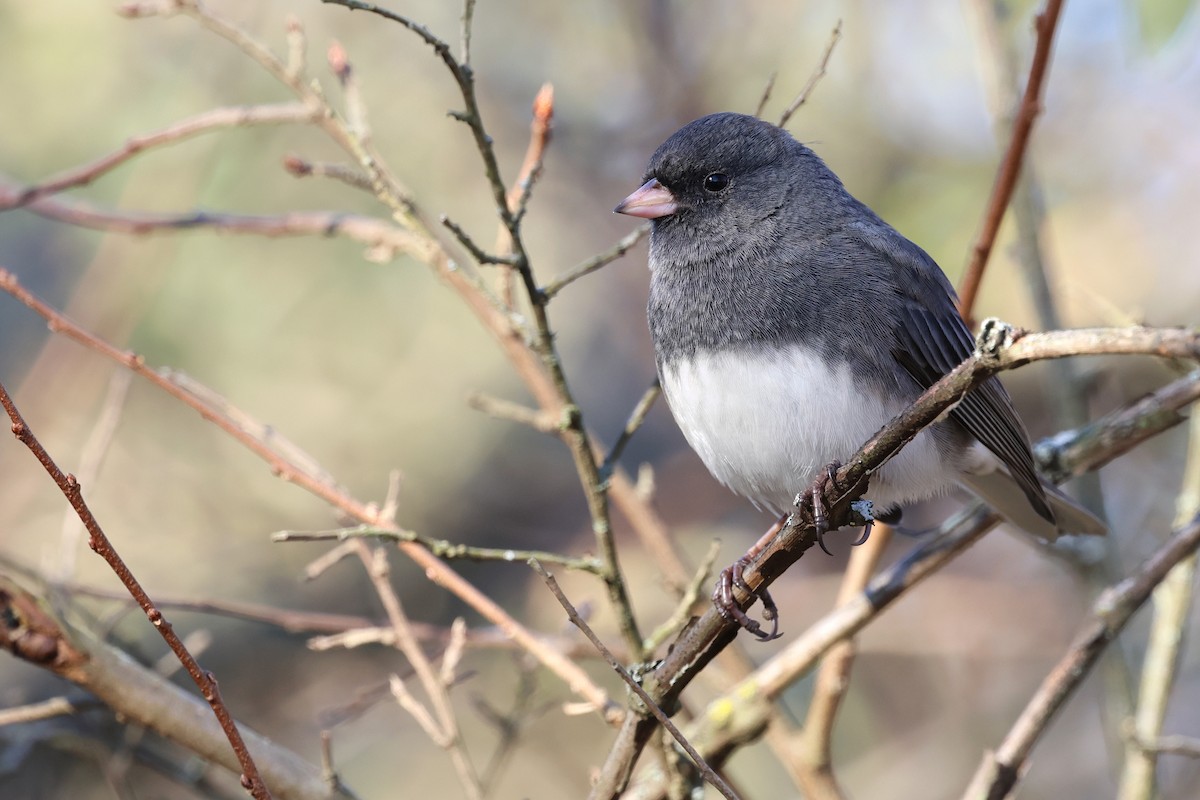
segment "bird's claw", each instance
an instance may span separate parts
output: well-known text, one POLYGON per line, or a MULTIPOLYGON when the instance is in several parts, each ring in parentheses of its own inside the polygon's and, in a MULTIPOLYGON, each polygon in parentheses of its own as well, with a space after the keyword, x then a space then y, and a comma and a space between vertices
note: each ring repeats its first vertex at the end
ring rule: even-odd
POLYGON ((750 563, 750 559, 744 556, 720 573, 713 595, 713 603, 723 618, 736 624, 764 643, 780 637, 778 622, 778 608, 765 587, 756 593, 763 604, 763 619, 771 623, 771 633, 765 632, 759 622, 749 617, 738 605, 734 597, 734 587, 740 588, 754 596, 754 592, 745 581, 743 575, 745 569, 750 563))
POLYGON ((816 535, 817 543, 823 552, 831 556, 833 555, 824 542, 823 537, 829 531, 828 512, 824 499, 824 492, 829 486, 837 491, 836 474, 841 466, 840 462, 832 461, 818 475, 809 488, 808 492, 811 496, 812 512, 812 520, 816 535))

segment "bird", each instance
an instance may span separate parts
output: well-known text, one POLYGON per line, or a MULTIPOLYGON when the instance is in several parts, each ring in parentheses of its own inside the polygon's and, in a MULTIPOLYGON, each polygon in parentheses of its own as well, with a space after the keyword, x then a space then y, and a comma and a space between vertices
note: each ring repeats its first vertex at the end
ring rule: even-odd
MULTIPOLYGON (((717 113, 692 121, 667 138, 651 157, 641 185, 613 211, 650 220, 648 323, 663 393, 684 437, 716 479, 760 508, 782 516, 826 467, 846 459, 925 390, 974 352, 975 339, 957 309, 955 291, 936 261, 856 198, 816 153, 780 127, 747 114, 717 113)), ((894 519, 902 508, 963 485, 1019 528, 1049 542, 1062 533, 1104 534, 1104 523, 1037 475, 1027 433, 1002 383, 993 376, 972 390, 946 415, 920 433, 870 478, 867 494, 880 519, 894 519)))

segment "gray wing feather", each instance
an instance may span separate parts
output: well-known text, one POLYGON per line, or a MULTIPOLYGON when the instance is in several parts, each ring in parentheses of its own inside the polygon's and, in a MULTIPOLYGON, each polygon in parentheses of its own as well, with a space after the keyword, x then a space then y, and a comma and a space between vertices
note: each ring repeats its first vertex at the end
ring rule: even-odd
MULTIPOLYGON (((953 291, 933 260, 915 245, 896 235, 903 245, 891 242, 887 254, 899 262, 904 307, 895 332, 898 346, 894 353, 897 360, 919 385, 928 388, 974 352, 974 338, 955 308, 953 291)), ((990 378, 970 392, 951 412, 951 416, 1003 462, 1038 514, 1051 523, 1055 518, 1035 469, 1026 432, 1013 407, 1007 392, 997 379, 990 378)))

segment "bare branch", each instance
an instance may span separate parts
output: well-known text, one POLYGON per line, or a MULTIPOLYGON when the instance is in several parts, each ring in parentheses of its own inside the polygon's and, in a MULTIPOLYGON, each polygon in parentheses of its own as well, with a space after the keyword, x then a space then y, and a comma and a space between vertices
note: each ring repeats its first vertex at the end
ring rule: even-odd
MULTIPOLYGON (((10 272, 0 268, 0 288, 45 318, 53 330, 124 366, 198 412, 265 461, 279 478, 297 484, 351 517, 371 526, 387 528, 395 524, 383 518, 379 510, 354 498, 334 482, 326 479, 324 469, 313 473, 276 451, 271 442, 256 438, 221 409, 216 408, 144 364, 143 359, 134 353, 117 349, 69 320, 22 287, 10 272)), ((422 546, 415 543, 401 542, 396 545, 416 562, 431 581, 454 594, 522 645, 526 650, 583 697, 611 723, 618 723, 625 715, 580 668, 560 652, 546 647, 542 641, 514 619, 494 601, 465 580, 422 546)))
MULTIPOLYGON (((1122 774, 1117 795, 1118 800, 1149 800, 1157 794, 1156 779, 1157 753, 1141 746, 1140 742, 1157 740, 1161 735, 1169 699, 1180 663, 1180 652, 1192 604, 1194 583, 1197 569, 1197 558, 1195 554, 1177 563, 1153 592, 1154 616, 1142 665, 1141 682, 1122 774)), ((1177 498, 1174 524, 1178 527, 1200 514, 1200 414, 1192 417, 1182 484, 1177 498)))
MULTIPOLYGON (((832 647, 823 659, 814 681, 813 692, 803 729, 797 742, 802 769, 801 773, 806 796, 814 799, 823 798, 834 800, 843 796, 833 773, 832 752, 832 736, 837 713, 849 687, 850 675, 857 652, 857 643, 849 636, 832 647)), ((836 607, 841 608, 853 603, 867 586, 892 536, 891 527, 878 522, 868 541, 851 551, 849 563, 838 592, 836 607)))
POLYGON ((606 477, 611 474, 613 467, 620 458, 625 448, 633 436, 644 422, 646 417, 661 393, 661 386, 657 376, 641 397, 631 413, 630 417, 609 453, 605 458, 601 467, 601 475, 606 477))
POLYGON ((156 147, 176 143, 207 132, 234 127, 310 122, 317 118, 318 110, 304 103, 282 103, 273 105, 263 105, 217 108, 178 122, 157 131, 130 137, 121 148, 86 164, 68 170, 37 184, 22 188, 7 186, 0 198, 0 211, 25 206, 41 198, 72 188, 87 185, 139 154, 156 147))
POLYGON ((293 542, 335 541, 341 542, 371 538, 397 542, 417 542, 440 558, 525 564, 530 558, 576 570, 599 574, 603 569, 603 564, 591 557, 573 557, 550 552, 476 547, 434 538, 403 529, 362 526, 326 531, 279 531, 271 535, 271 540, 278 543, 293 542))
MULTIPOLYGON (((986 321, 974 355, 938 382, 874 436, 838 471, 835 483, 842 491, 831 491, 823 500, 830 513, 830 529, 842 527, 849 521, 850 503, 864 492, 868 476, 975 385, 998 372, 1036 360, 1088 353, 1139 353, 1200 360, 1200 334, 1180 329, 1098 329, 1021 334, 994 320, 986 321)), ((655 672, 657 703, 671 702, 712 657, 731 642, 738 629, 715 608, 711 608, 683 633, 655 672)), ((794 513, 780 533, 742 574, 753 591, 766 586, 815 544, 815 532, 810 520, 794 513)), ((650 734, 645 723, 624 725, 601 774, 611 781, 626 773, 628 766, 619 761, 639 752, 631 743, 645 742, 650 734)), ((984 517, 972 523, 964 538, 981 535, 996 519, 984 517)), ((739 589, 734 593, 738 604, 747 604, 753 596, 739 589)), ((755 694, 767 692, 765 677, 756 677, 755 694)), ((798 508, 811 508, 811 497, 801 496, 798 508)))
POLYGON ((725 797, 736 800, 737 796, 732 789, 705 761, 640 684, 616 659, 577 611, 558 585, 554 577, 535 560, 531 560, 530 565, 542 578, 566 612, 570 620, 589 640, 604 657, 611 667, 625 682, 634 694, 638 696, 645 708, 688 754, 707 781, 725 797))
POLYGON ((622 257, 649 233, 650 226, 649 223, 640 226, 624 237, 615 245, 607 250, 590 258, 570 269, 553 279, 540 290, 547 300, 558 294, 564 287, 622 257))
POLYGON ((529 407, 480 392, 473 392, 467 396, 467 404, 472 408, 496 418, 510 421, 525 425, 543 433, 556 435, 562 432, 563 420, 554 417, 546 411, 529 407))
POLYGON ((755 117, 761 118, 775 85, 778 75, 777 71, 772 71, 768 78, 754 112, 755 117))
POLYGON ((1098 597, 1093 607, 1092 617, 1081 630, 1064 656, 1051 671, 995 752, 985 756, 963 798, 998 800, 1009 796, 1017 783, 1033 747, 1057 712, 1083 681, 1103 651, 1171 570, 1200 547, 1200 515, 1176 530, 1162 547, 1127 578, 1106 590, 1098 597))
MULTIPOLYGON (((260 774, 234 719, 222 700, 215 676, 210 671, 202 669, 166 619, 144 590, 111 543, 83 498, 81 487, 75 476, 63 472, 45 449, 24 420, 4 386, 0 383, 0 401, 12 422, 12 432, 30 451, 54 481, 78 515, 89 534, 89 546, 106 561, 174 653, 210 706, 236 756, 242 771, 243 785, 256 800, 266 800, 272 796, 260 774)), ((7 649, 28 658, 30 653, 10 645, 7 649)), ((20 626, 8 625, 9 630, 20 631, 20 626)))
MULTIPOLYGON (((790 119, 800 107, 806 103, 819 81, 825 76, 832 53, 842 35, 842 20, 839 19, 831 33, 830 39, 816 68, 801 91, 793 100, 781 115, 777 125, 784 128, 790 119)), ((764 105, 770 90, 769 84, 760 105, 764 105)))
POLYGON ((1033 59, 1022 100, 1014 121, 1011 139, 998 171, 977 241, 973 247, 971 259, 964 273, 959 289, 959 311, 969 324, 984 272, 1001 223, 1021 171, 1021 164, 1025 154, 1034 122, 1041 111, 1041 91, 1047 75, 1052 44, 1062 6, 1062 0, 1048 0, 1044 9, 1036 18, 1037 39, 1033 59))

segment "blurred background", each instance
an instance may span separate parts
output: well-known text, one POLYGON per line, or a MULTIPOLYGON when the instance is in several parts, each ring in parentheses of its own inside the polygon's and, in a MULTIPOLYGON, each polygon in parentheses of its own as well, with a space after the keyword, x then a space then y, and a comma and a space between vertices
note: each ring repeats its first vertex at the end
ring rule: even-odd
MULTIPOLYGON (((0 266, 99 336, 206 384, 307 451, 360 499, 382 501, 391 469, 401 471, 399 523, 454 542, 587 553, 594 543, 568 451, 551 437, 471 411, 463 399, 473 389, 524 402, 522 384, 461 302, 422 266, 404 259, 372 264, 355 243, 326 238, 267 239, 200 232, 130 236, 80 230, 18 210, 0 214, 0 266)), ((510 180, 527 145, 530 103, 543 81, 555 84, 555 135, 527 217, 527 244, 543 282, 612 244, 634 225, 609 210, 639 183, 648 154, 679 125, 714 110, 753 112, 770 73, 779 75, 766 116, 774 119, 810 76, 839 18, 844 30, 824 78, 789 128, 828 161, 854 193, 931 254, 956 281, 968 257, 1000 155, 995 114, 1012 88, 1002 64, 1008 47, 1023 80, 1033 43, 1031 2, 1002 3, 996 26, 977 2, 531 2, 479 2, 473 52, 484 113, 510 180)), ((1053 296, 1065 325, 1193 324, 1200 318, 1200 137, 1200 10, 1187 0, 1099 0, 1066 5, 1029 161, 1046 214, 1041 241, 1053 296)), ((985 749, 999 741, 1086 615, 1098 580, 1001 529, 869 626, 834 740, 834 766, 851 797, 957 797, 985 749)), ((301 571, 327 544, 271 544, 271 531, 333 528, 341 523, 322 502, 272 476, 261 461, 155 387, 133 380, 87 500, 149 593, 381 617, 376 597, 357 564, 344 563, 312 583, 301 571)), ((124 20, 105 2, 0 4, 0 172, 4 181, 27 184, 115 149, 127 138, 217 106, 287 101, 287 93, 240 52, 186 18, 124 20)), ((314 2, 210 2, 280 53, 288 13, 307 28, 311 71, 337 97, 323 54, 340 40, 354 65, 379 150, 431 216, 445 212, 486 243, 497 226, 468 130, 445 114, 461 105, 445 70, 415 37, 379 19, 314 2)), ((320 208, 384 215, 370 196, 333 181, 292 179, 279 166, 284 155, 342 160, 317 130, 286 125, 219 132, 148 153, 70 196, 129 211, 221 210, 259 215, 320 208)), ((219 675, 226 700, 239 718, 316 762, 323 717, 405 667, 393 649, 310 652, 305 637, 226 617, 177 612, 176 628, 214 636, 201 661, 219 675)), ((643 312, 647 281, 644 244, 624 259, 568 287, 549 308, 573 390, 591 430, 611 443, 655 370, 643 312)), ((120 371, 48 330, 38 316, 0 294, 0 377, 63 469, 77 470, 120 371)), ((658 510, 697 561, 714 536, 724 542, 718 563, 732 562, 770 521, 711 480, 659 402, 625 454, 625 467, 653 466, 658 510)), ((103 775, 129 744, 104 710, 0 731, 0 796, 44 798, 118 797, 103 775)), ((0 556, 66 581, 115 591, 119 583, 65 526, 65 502, 23 447, 0 439, 0 556)), ((343 780, 365 798, 459 795, 450 762, 390 700, 335 730, 334 751, 343 780)), ((564 717, 557 705, 571 696, 554 678, 535 673, 532 716, 493 797, 581 797, 612 736, 596 716, 564 717)), ((1038 746, 1021 798, 1108 797, 1115 785, 1112 738, 1123 676, 1110 668, 1091 678, 1038 746)), ((1177 429, 1102 470, 1103 504, 1114 531, 1106 566, 1113 577, 1149 554, 1171 526, 1184 434, 1177 429)), ((473 703, 511 708, 522 660, 509 652, 471 651, 457 696, 472 757, 484 765, 499 738, 473 703)), ((849 546, 836 536, 833 559, 809 554, 775 588, 787 641, 830 609, 849 546)), ((456 567, 533 628, 563 631, 562 612, 523 565, 461 564, 456 567)), ((986 278, 977 313, 1036 328, 1040 322, 1008 222, 986 278)), ((1079 365, 1094 416, 1167 382, 1173 373, 1150 360, 1090 360, 1079 365)), ((1036 365, 1006 378, 1035 438, 1060 428, 1052 369, 1036 365)), ((396 554, 393 578, 415 620, 443 625, 466 610, 396 554)), ((663 620, 673 603, 618 517, 624 565, 645 627, 663 620)), ((749 798, 797 796, 762 745, 735 756, 730 771, 749 798)), ((50 675, 0 655, 0 708, 72 691, 50 675)), ((1200 652, 1186 650, 1165 731, 1200 736, 1200 652)), ((115 604, 89 600, 87 608, 112 623, 111 640, 146 660, 166 650, 138 613, 114 619, 115 604)), ((457 42, 458 4, 415 0, 394 7, 457 42)), ((1163 798, 1196 797, 1200 766, 1168 755, 1162 762, 1163 798)), ((137 763, 123 778, 133 797, 195 797, 137 763)), ((592 603, 600 630, 614 632, 599 582, 571 574, 563 582, 576 603, 592 603)), ((1145 638, 1144 613, 1119 643, 1123 661, 1137 668, 1145 638)), ((910 515, 911 524, 934 523, 963 500, 954 497, 910 515)), ((787 700, 802 718, 809 688, 800 683, 787 700)), ((624 691, 597 661, 588 668, 619 697, 624 691)), ((915 545, 899 536, 886 557, 893 561, 915 545)), ((753 659, 767 659, 779 644, 749 646, 753 659)))

